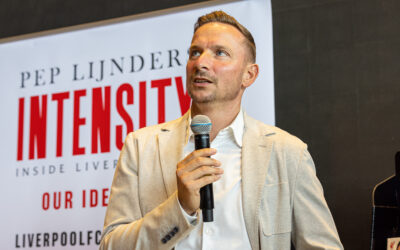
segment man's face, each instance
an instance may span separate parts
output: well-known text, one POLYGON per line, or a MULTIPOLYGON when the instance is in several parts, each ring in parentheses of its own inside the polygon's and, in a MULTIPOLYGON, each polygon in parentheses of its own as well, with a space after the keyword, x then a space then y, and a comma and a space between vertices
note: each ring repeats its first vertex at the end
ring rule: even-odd
POLYGON ((189 52, 189 59, 186 66, 187 80, 187 90, 194 103, 207 103, 240 101, 244 89, 242 82, 246 66, 248 62, 247 56, 248 50, 245 43, 245 37, 234 27, 230 25, 216 22, 212 22, 201 26, 194 34, 189 52))

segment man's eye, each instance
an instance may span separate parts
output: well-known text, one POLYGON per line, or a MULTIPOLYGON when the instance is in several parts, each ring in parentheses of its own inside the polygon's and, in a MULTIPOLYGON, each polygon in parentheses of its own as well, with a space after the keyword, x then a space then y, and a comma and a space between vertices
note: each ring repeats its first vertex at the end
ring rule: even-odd
POLYGON ((200 56, 200 52, 198 51, 192 51, 189 53, 190 57, 191 58, 200 56))
POLYGON ((227 56, 228 55, 227 52, 226 52, 222 50, 218 50, 216 53, 217 56, 227 56))

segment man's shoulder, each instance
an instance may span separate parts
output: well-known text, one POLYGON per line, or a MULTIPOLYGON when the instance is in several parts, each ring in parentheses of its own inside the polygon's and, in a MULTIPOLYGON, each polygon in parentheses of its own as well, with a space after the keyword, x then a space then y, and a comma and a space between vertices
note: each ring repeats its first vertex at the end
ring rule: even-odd
POLYGON ((256 130, 256 134, 269 140, 273 141, 275 147, 280 147, 288 149, 297 149, 301 148, 302 149, 307 148, 307 145, 300 139, 296 136, 278 127, 271 125, 267 124, 247 115, 246 120, 248 125, 251 129, 256 130))

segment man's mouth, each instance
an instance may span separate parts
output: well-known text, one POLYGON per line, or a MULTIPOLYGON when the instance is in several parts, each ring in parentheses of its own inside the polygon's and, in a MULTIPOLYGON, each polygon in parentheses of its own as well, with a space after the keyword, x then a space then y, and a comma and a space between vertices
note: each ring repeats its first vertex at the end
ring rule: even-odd
POLYGON ((212 81, 207 78, 201 77, 195 77, 192 82, 196 84, 197 82, 197 84, 212 83, 212 81))

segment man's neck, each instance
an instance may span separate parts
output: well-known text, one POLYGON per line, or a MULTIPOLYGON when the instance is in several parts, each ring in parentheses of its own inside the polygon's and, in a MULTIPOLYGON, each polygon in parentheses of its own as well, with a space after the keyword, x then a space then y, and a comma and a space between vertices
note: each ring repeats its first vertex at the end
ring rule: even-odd
POLYGON ((210 137, 211 141, 215 138, 220 130, 226 127, 231 124, 238 114, 240 110, 240 102, 235 104, 223 105, 223 106, 212 104, 198 104, 192 103, 191 110, 191 116, 193 117, 200 114, 205 115, 209 117, 212 123, 212 128, 210 133, 210 137))

